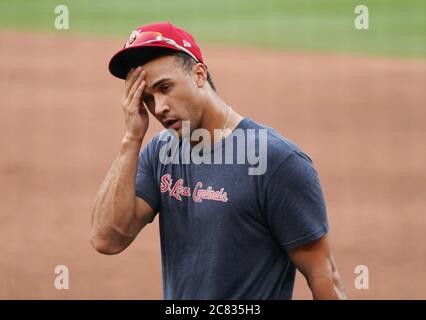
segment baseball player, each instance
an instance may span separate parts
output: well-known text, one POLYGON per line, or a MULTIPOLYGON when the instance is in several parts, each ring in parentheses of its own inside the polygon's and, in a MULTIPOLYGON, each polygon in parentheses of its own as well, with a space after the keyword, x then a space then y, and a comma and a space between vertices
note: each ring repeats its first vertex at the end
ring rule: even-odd
POLYGON ((310 158, 296 145, 282 136, 276 131, 239 114, 218 95, 199 46, 188 32, 169 23, 160 22, 142 26, 133 31, 125 46, 113 56, 109 64, 109 71, 116 77, 125 80, 124 92, 121 102, 125 116, 126 130, 117 156, 97 194, 93 208, 91 243, 96 250, 104 254, 116 254, 128 247, 142 229, 159 214, 164 299, 292 299, 296 268, 305 276, 314 299, 341 299, 346 297, 329 245, 326 207, 318 176, 310 158), (149 124, 149 112, 166 128, 157 134, 141 149, 149 124), (265 166, 253 174, 249 153, 240 158, 241 151, 256 150, 259 159, 263 158, 265 166), (203 161, 183 161, 185 145, 192 155, 201 155, 203 161), (229 160, 227 152, 231 150, 239 157, 229 160), (176 161, 168 161, 173 153, 176 161), (213 161, 222 158, 228 161, 213 161))

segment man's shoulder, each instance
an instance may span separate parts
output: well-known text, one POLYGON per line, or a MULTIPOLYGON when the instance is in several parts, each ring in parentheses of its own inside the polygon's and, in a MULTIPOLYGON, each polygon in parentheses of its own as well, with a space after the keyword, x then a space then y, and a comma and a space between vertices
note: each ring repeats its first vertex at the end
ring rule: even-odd
POLYGON ((162 145, 165 144, 171 135, 166 129, 165 129, 155 134, 140 150, 139 157, 140 159, 144 159, 148 161, 153 165, 155 166, 156 162, 158 158, 159 150, 160 150, 162 145))
MULTIPOLYGON (((274 128, 264 124, 259 123, 251 119, 247 118, 245 127, 249 129, 263 130, 266 134, 268 158, 272 160, 278 160, 283 159, 291 155, 296 154, 301 156, 310 159, 306 154, 301 148, 301 147, 292 140, 284 136, 274 128)), ((260 134, 257 136, 260 137, 260 134)))

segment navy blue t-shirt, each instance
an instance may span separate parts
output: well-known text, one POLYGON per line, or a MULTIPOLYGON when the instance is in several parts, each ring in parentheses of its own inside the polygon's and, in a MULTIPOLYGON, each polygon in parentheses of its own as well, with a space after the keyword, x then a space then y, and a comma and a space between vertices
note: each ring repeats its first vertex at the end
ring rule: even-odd
MULTIPOLYGON (((326 207, 318 175, 309 157, 296 145, 271 128, 259 124, 245 117, 238 125, 235 131, 267 131, 267 166, 263 174, 249 175, 249 168, 253 167, 252 162, 235 160, 231 165, 226 163, 200 164, 164 163, 160 158, 160 151, 170 139, 176 139, 166 129, 158 134, 145 146, 140 154, 136 179, 136 195, 146 201, 159 216, 164 299, 291 299, 295 280, 295 268, 286 251, 321 238, 328 230, 326 207)), ((212 160, 215 152, 225 152, 227 145, 236 150, 236 138, 231 134, 211 148, 212 160)), ((260 149, 260 133, 255 138, 257 153, 260 149)))

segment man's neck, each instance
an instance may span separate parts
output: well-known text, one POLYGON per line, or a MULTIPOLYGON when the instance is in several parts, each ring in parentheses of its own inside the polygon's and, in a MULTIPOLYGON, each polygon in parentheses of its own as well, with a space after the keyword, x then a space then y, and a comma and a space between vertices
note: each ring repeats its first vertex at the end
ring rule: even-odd
POLYGON ((211 139, 211 144, 217 143, 221 138, 223 139, 232 132, 243 118, 241 115, 236 112, 217 95, 212 95, 208 100, 204 109, 204 113, 199 127, 206 129, 210 133, 211 139), (216 134, 215 136, 215 130, 223 130, 223 134, 216 134))

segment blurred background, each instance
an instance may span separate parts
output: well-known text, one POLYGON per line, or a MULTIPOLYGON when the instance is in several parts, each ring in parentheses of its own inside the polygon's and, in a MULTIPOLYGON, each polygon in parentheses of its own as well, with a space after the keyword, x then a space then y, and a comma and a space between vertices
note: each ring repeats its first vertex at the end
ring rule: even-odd
MULTIPOLYGON (((321 179, 327 203, 333 250, 349 299, 426 299, 426 123, 426 1, 366 0, 361 2, 349 0, 231 0, 199 1, 195 0, 101 1, 48 1, 0 0, 0 210, 0 299, 162 299, 162 289, 158 218, 144 230, 127 250, 117 256, 102 256, 89 245, 90 218, 93 199, 117 152, 125 129, 120 103, 124 83, 109 74, 107 65, 112 55, 121 48, 135 27, 155 21, 169 21, 190 31, 199 43, 220 95, 241 114, 275 128, 311 156, 321 179), (69 270, 69 290, 59 290, 54 287, 56 265, 66 265, 69 270), (355 271, 360 264, 368 267, 368 289, 360 289, 355 285, 359 275, 355 271), (368 20, 362 19, 356 7, 362 4, 368 9, 368 20), (66 13, 60 5, 67 7, 68 22, 60 18, 66 13)), ((294 299, 311 299, 310 292, 303 278, 298 273, 294 295, 294 299)), ((162 128, 155 121, 151 121, 146 141, 162 128)))

